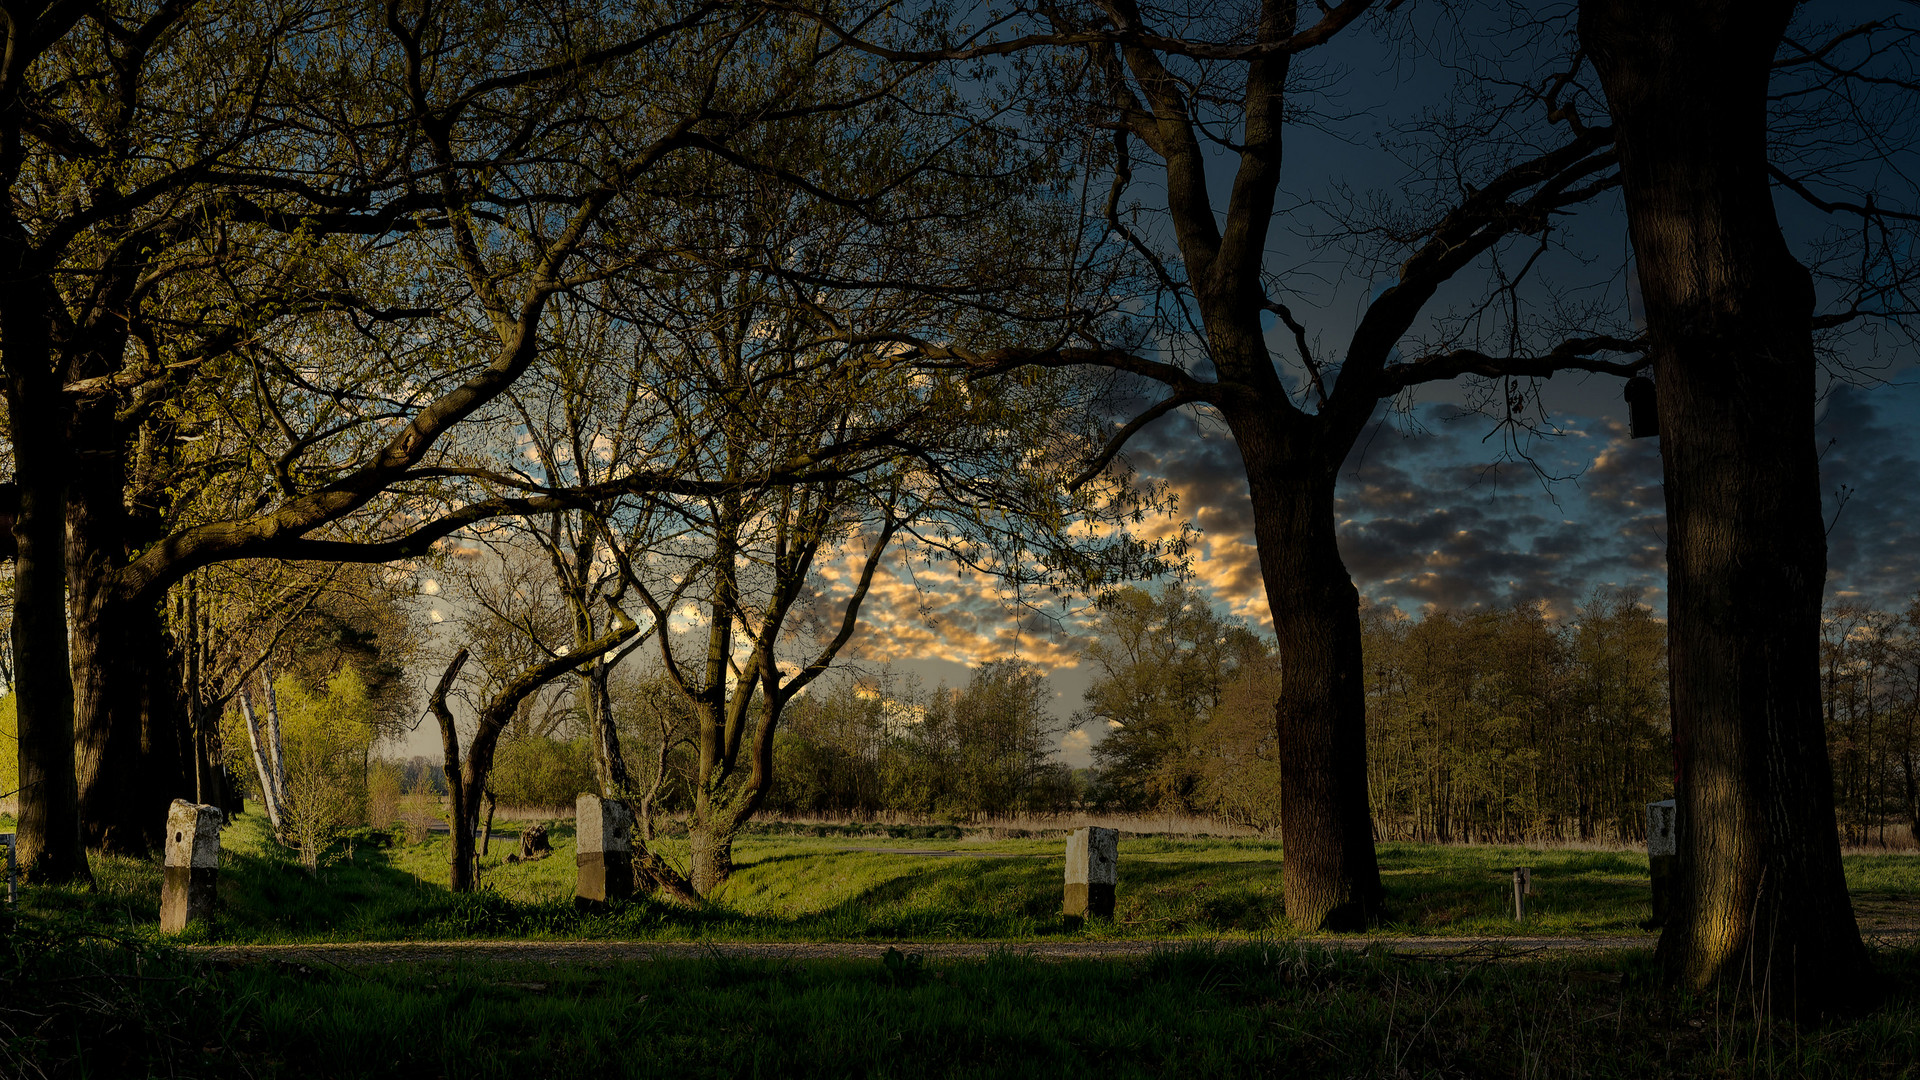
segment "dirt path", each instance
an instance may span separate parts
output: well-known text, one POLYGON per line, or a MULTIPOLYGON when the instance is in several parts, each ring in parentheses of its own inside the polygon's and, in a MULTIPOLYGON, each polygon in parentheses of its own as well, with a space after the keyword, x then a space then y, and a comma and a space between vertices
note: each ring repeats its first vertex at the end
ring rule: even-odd
MULTIPOLYGON (((1028 956, 1047 961, 1146 957, 1158 951, 1203 943, 1192 941, 978 942, 833 942, 731 943, 554 941, 464 941, 460 942, 385 942, 239 946, 192 946, 183 951, 224 962, 283 962, 349 965, 433 962, 504 961, 588 966, 705 957, 785 960, 880 959, 891 947, 932 960, 978 959, 997 954, 1028 956)), ((1656 941, 1652 936, 1569 938, 1521 937, 1448 938, 1375 936, 1302 940, 1305 945, 1351 950, 1376 950, 1432 956, 1448 954, 1521 957, 1541 954, 1646 949, 1656 941)))

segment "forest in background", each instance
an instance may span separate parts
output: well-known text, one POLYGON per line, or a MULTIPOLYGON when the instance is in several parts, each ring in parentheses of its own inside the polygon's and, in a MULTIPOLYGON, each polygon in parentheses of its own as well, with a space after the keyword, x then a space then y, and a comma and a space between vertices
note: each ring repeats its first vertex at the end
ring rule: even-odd
MULTIPOLYGON (((1097 674, 1071 718, 1056 716, 1043 672, 1017 659, 981 663, 964 685, 926 688, 889 674, 837 677, 795 701, 775 741, 776 779, 764 809, 779 816, 844 815, 968 823, 1012 815, 1076 812, 1198 815, 1265 832, 1277 832, 1279 771, 1272 712, 1279 675, 1265 639, 1177 580, 1152 591, 1123 587, 1100 604, 1083 661, 1097 674), (1061 736, 1078 727, 1094 737, 1092 768, 1073 770, 1058 757, 1061 736)), ((1666 692, 1666 628, 1633 590, 1604 590, 1558 621, 1531 604, 1474 612, 1434 610, 1417 619, 1379 605, 1364 610, 1370 791, 1380 838, 1439 842, 1644 841, 1644 804, 1673 794, 1666 692)), ((446 793, 444 768, 428 757, 386 761, 376 751, 381 736, 395 733, 409 706, 393 664, 348 625, 314 622, 301 664, 275 678, 293 810, 343 828, 426 816, 425 801, 446 793)), ((1920 601, 1899 612, 1852 604, 1830 605, 1824 621, 1822 674, 1839 828, 1848 844, 1907 843, 1920 812, 1920 601)), ((561 807, 594 786, 594 758, 572 682, 520 707, 502 740, 489 791, 505 807, 561 807)), ((623 741, 659 782, 657 807, 667 815, 685 814, 694 747, 683 701, 662 679, 637 664, 613 677, 609 694, 623 741)), ((224 722, 227 770, 256 798, 259 780, 238 706, 224 722)), ((0 726, 10 726, 11 699, 0 697, 0 726)))

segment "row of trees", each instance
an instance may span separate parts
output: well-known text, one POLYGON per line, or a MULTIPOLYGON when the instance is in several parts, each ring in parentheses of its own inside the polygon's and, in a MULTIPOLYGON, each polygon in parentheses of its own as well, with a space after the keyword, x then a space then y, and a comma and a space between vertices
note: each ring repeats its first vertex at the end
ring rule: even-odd
MULTIPOLYGON (((1081 710, 1068 721, 1055 716, 1042 674, 1019 660, 982 664, 963 687, 932 690, 838 679, 792 705, 774 742, 775 779, 763 808, 778 814, 883 813, 954 820, 1073 810, 1207 815, 1254 828, 1277 831, 1280 777, 1271 708, 1279 675, 1268 645, 1238 621, 1222 617, 1198 592, 1177 580, 1153 592, 1123 587, 1104 600, 1085 662, 1096 671, 1081 710), (1095 768, 1077 778, 1059 758, 1059 737, 1077 726, 1094 735, 1095 768)), ((1645 803, 1672 795, 1665 628, 1631 589, 1599 592, 1564 622, 1549 621, 1532 604, 1470 614, 1436 610, 1415 621, 1394 608, 1370 607, 1361 613, 1368 678, 1369 789, 1380 837, 1424 841, 1644 840, 1645 803)), ((1823 620, 1823 691, 1841 834, 1851 844, 1920 836, 1920 606, 1894 613, 1847 603, 1828 608, 1823 620)), ((345 664, 317 694, 300 682, 323 668, 278 678, 277 709, 286 748, 288 834, 308 857, 330 829, 358 822, 376 710, 356 667, 345 664)), ((560 806, 597 783, 585 700, 558 692, 521 709, 505 733, 487 787, 507 806, 560 806)), ((608 698, 622 745, 668 770, 652 802, 660 814, 683 819, 692 812, 697 773, 690 713, 676 691, 658 677, 614 677, 608 698)), ((261 798, 260 771, 236 709, 222 724, 230 773, 248 778, 248 798, 261 798)), ((395 788, 445 794, 444 769, 418 757, 395 788)), ((0 700, 0 734, 11 734, 10 697, 0 700)))
POLYGON ((830 692, 798 702, 775 749, 778 779, 766 802, 769 810, 798 814, 826 812, 890 812, 958 820, 1023 813, 1062 812, 1075 806, 1078 794, 1071 771, 1057 759, 1057 738, 1067 728, 1050 710, 1052 691, 1040 672, 1022 661, 1002 660, 979 666, 964 687, 941 687, 926 695, 883 691, 842 681, 830 692))
MULTIPOLYGON (((1671 753, 1666 700, 1665 629, 1631 590, 1598 593, 1564 624, 1550 621, 1532 604, 1466 615, 1439 609, 1415 621, 1394 608, 1370 606, 1361 611, 1369 800, 1379 836, 1422 841, 1643 838, 1646 801, 1671 796, 1671 753)), ((1176 582, 1156 593, 1123 589, 1100 609, 1099 640, 1088 653, 1097 673, 1079 720, 1108 730, 1094 749, 1097 775, 1092 791, 1115 808, 1212 814, 1262 829, 1278 829, 1282 773, 1270 708, 1282 673, 1265 644, 1236 621, 1224 619, 1189 589, 1176 582)))
MULTIPOLYGON (((1083 659, 1096 673, 1081 710, 1064 724, 1054 719, 1031 671, 1010 660, 981 667, 966 687, 919 698, 905 691, 856 690, 850 682, 798 703, 776 745, 778 777, 767 808, 781 812, 888 812, 961 818, 1078 806, 1106 811, 1208 815, 1263 830, 1277 830, 1281 778, 1271 710, 1279 674, 1269 645, 1177 580, 1153 592, 1123 587, 1100 605, 1096 638, 1083 659), (1095 768, 1076 786, 1048 756, 1059 735, 1073 726, 1092 734, 1095 768), (1041 783, 988 782, 982 775, 1042 777, 1041 783)), ((1415 620, 1392 608, 1370 606, 1361 612, 1367 675, 1368 786, 1380 837, 1421 841, 1645 840, 1645 803, 1673 796, 1673 761, 1667 695, 1667 632, 1635 590, 1602 590, 1564 621, 1549 620, 1531 603, 1471 614, 1437 610, 1415 620)), ((1823 616, 1823 693, 1841 836, 1852 844, 1920 835, 1920 607, 1897 613, 1843 603, 1823 616)))
POLYGON ((1851 603, 1829 607, 1824 618, 1821 647, 1822 687, 1829 744, 1833 755, 1835 796, 1842 833, 1852 843, 1885 843, 1890 828, 1920 841, 1920 602, 1919 598, 1903 611, 1882 610, 1851 603))

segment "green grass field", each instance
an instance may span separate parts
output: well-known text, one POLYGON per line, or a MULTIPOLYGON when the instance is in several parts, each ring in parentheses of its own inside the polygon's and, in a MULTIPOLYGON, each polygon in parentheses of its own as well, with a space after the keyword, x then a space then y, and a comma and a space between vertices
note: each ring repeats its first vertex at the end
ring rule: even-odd
MULTIPOLYGON (((1127 837, 1122 843, 1116 916, 1071 931, 1061 916, 1062 839, 927 839, 927 830, 899 830, 901 837, 752 833, 736 846, 737 873, 705 910, 692 912, 642 899, 603 916, 582 915, 573 909, 573 836, 565 823, 552 826, 553 856, 512 866, 504 858, 518 846, 510 830, 482 861, 482 892, 458 897, 445 890, 447 840, 404 845, 387 834, 363 833, 316 872, 308 872, 268 838, 259 816, 241 814, 224 832, 218 923, 187 938, 240 943, 508 937, 691 940, 1027 940, 1064 935, 1141 939, 1266 938, 1290 935, 1280 890, 1282 851, 1269 840, 1127 837)), ((1387 844, 1379 849, 1391 916, 1380 932, 1401 935, 1640 935, 1650 898, 1644 856, 1629 852, 1387 844), (1525 924, 1509 917, 1509 873, 1517 864, 1533 867, 1536 892, 1525 924)), ((26 913, 146 937, 157 932, 160 868, 156 860, 94 858, 95 889, 28 889, 22 901, 26 913)), ((1920 913, 1920 855, 1849 855, 1846 868, 1860 902, 1920 913)))
MULTIPOLYGON (((658 959, 651 962, 424 960, 339 967, 314 961, 214 962, 169 948, 156 934, 160 873, 156 860, 95 859, 96 889, 27 889, 17 920, 0 915, 0 1076, 545 1078, 550 1076, 1109 1077, 1301 1075, 1416 1077, 1920 1077, 1920 950, 1880 949, 1881 1007, 1868 1015, 1800 1026, 1763 1019, 1737 994, 1702 998, 1660 991, 1646 950, 1499 959, 1496 950, 1411 955, 1333 950, 1291 935, 1279 894, 1279 845, 1256 839, 1123 838, 1117 918, 1070 931, 1060 916, 1061 839, 965 840, 902 829, 895 837, 757 832, 738 844, 739 872, 708 909, 693 913, 643 899, 596 917, 572 908, 572 830, 556 825, 552 857, 508 866, 511 832, 483 863, 483 892, 457 897, 445 890, 445 839, 408 846, 369 832, 313 874, 268 839, 259 819, 242 815, 225 831, 218 923, 183 940, 246 943, 478 938, 899 941, 885 960, 658 959), (922 961, 913 942, 961 938, 1017 943, 1076 935, 1157 941, 1146 958, 1041 961, 1010 950, 975 960, 922 961)), ((1621 852, 1383 845, 1380 854, 1395 919, 1382 932, 1403 935, 1638 935, 1648 898, 1644 859, 1621 852), (1517 864, 1535 869, 1535 918, 1521 925, 1507 917, 1509 870, 1517 864)), ((1862 855, 1847 858, 1857 902, 1920 908, 1920 856, 1862 855)))

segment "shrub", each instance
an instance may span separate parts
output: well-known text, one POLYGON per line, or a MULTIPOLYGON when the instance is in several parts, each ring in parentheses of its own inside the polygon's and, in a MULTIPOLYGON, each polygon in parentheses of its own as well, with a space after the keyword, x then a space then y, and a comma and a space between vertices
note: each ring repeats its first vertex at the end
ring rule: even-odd
POLYGON ((400 817, 404 775, 400 764, 382 759, 376 759, 369 766, 367 780, 367 824, 383 830, 395 823, 400 817))
POLYGON ((499 802, 509 806, 554 807, 572 804, 579 793, 599 790, 590 747, 584 740, 561 742, 536 735, 513 740, 500 747, 490 778, 490 786, 499 802))

